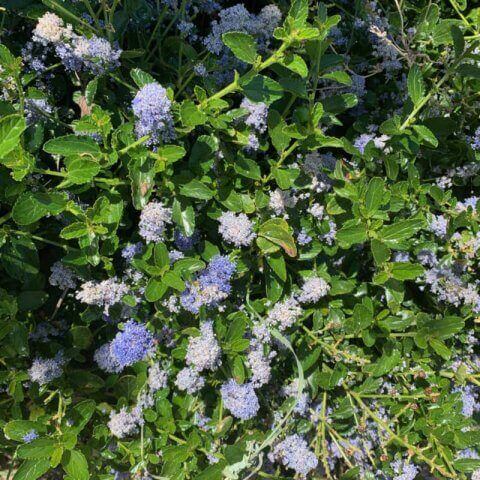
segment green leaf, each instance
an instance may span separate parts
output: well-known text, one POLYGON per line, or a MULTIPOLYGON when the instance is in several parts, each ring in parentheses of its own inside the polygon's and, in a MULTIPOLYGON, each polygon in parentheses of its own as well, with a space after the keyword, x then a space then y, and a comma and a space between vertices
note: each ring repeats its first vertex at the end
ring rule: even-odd
POLYGON ((461 64, 457 69, 458 74, 464 77, 476 79, 480 79, 480 68, 474 65, 468 64, 461 64))
POLYGON ((252 36, 242 32, 237 32, 236 31, 224 33, 222 36, 223 43, 228 47, 237 58, 246 63, 251 64, 255 63, 258 54, 255 40, 252 36))
POLYGON ((438 339, 434 338, 430 338, 429 343, 432 348, 437 354, 443 358, 443 359, 448 361, 451 357, 451 353, 450 349, 446 346, 444 342, 438 339))
POLYGON ((284 168, 272 167, 272 173, 279 187, 283 190, 287 190, 291 188, 296 180, 300 173, 300 170, 295 168, 286 169, 284 168))
POLYGON ((166 246, 163 242, 159 242, 155 244, 154 249, 154 254, 155 266, 156 266, 160 268, 164 268, 168 266, 170 262, 169 261, 169 257, 168 250, 166 246))
POLYGON ((185 100, 181 105, 180 114, 183 125, 194 128, 196 126, 205 124, 207 117, 198 107, 193 101, 189 100, 185 100))
POLYGON ((76 432, 80 432, 88 423, 94 412, 96 407, 95 401, 91 400, 84 400, 74 405, 70 411, 69 416, 73 423, 72 427, 76 432))
POLYGON ((147 284, 145 291, 145 297, 148 302, 155 302, 161 299, 166 292, 168 288, 160 279, 156 278, 150 278, 147 284))
POLYGON ((29 239, 25 237, 21 237, 17 238, 11 238, 10 242, 3 248, 2 254, 0 257, 3 267, 10 276, 21 281, 25 281, 28 276, 37 274, 39 271, 39 259, 37 250, 35 244, 29 239))
POLYGON ((282 116, 274 109, 270 109, 268 116, 268 131, 273 145, 278 152, 283 152, 288 146, 290 142, 290 136, 284 133, 284 128, 287 126, 282 116))
POLYGON ((131 186, 131 193, 134 207, 138 210, 141 210, 149 201, 155 182, 155 163, 153 159, 142 156, 129 162, 128 167, 131 186))
POLYGON ((42 426, 36 422, 25 420, 12 420, 6 424, 3 428, 4 433, 7 438, 16 441, 23 442, 23 437, 34 429, 37 433, 42 426))
POLYGON ((381 357, 377 360, 376 364, 368 368, 371 372, 374 377, 379 377, 384 375, 390 372, 396 366, 400 363, 402 359, 400 351, 396 349, 391 350, 386 349, 381 357))
POLYGON ((23 462, 15 473, 13 480, 35 480, 47 472, 50 468, 50 459, 41 459, 39 460, 30 460, 23 462))
POLYGON ((272 269, 282 282, 285 282, 287 278, 287 273, 285 260, 283 256, 280 252, 276 252, 267 256, 266 260, 271 269, 272 269))
POLYGON ((14 180, 19 181, 23 180, 23 178, 34 170, 35 166, 35 157, 19 146, 7 154, 0 162, 8 168, 12 170, 11 175, 14 180))
POLYGON ((466 458, 462 458, 460 459, 454 460, 453 463, 454 468, 460 472, 469 473, 473 472, 478 469, 480 468, 480 459, 466 458))
POLYGON ((378 210, 382 204, 385 194, 385 183, 383 179, 379 177, 375 177, 370 180, 367 189, 365 199, 365 205, 368 216, 369 216, 378 210))
POLYGON ((155 78, 149 74, 138 68, 134 68, 136 69, 131 70, 130 75, 133 80, 138 87, 139 88, 141 88, 146 85, 150 83, 154 83, 155 82, 155 78))
POLYGON ((72 134, 56 138, 48 141, 44 144, 43 148, 45 152, 64 156, 79 155, 87 155, 98 156, 102 153, 99 146, 91 137, 81 137, 72 134))
POLYGON ((325 74, 320 78, 323 78, 333 80, 339 83, 350 86, 352 84, 352 80, 350 76, 344 71, 339 70, 339 71, 330 72, 325 74))
POLYGON ((417 264, 413 264, 409 262, 395 262, 391 264, 391 275, 397 280, 403 281, 404 280, 413 280, 423 274, 424 269, 421 265, 417 264))
POLYGON ((387 261, 390 257, 391 252, 389 248, 384 244, 380 241, 376 239, 372 239, 371 244, 372 253, 376 264, 380 265, 387 261))
POLYGON ((80 325, 82 326, 75 326, 71 328, 70 332, 72 336, 73 342, 73 346, 80 349, 85 349, 89 347, 93 339, 92 334, 90 330, 87 326, 80 325))
POLYGON ((39 438, 29 443, 18 446, 18 457, 22 459, 38 459, 49 458, 53 452, 55 448, 55 443, 53 439, 47 438, 39 438))
POLYGON ((70 476, 72 480, 89 480, 90 476, 88 468, 88 464, 86 459, 82 452, 75 450, 67 450, 64 454, 62 461, 62 465, 66 473, 70 476))
POLYGON ((208 200, 213 197, 213 193, 207 185, 196 179, 194 179, 189 182, 185 184, 180 187, 180 194, 185 195, 183 196, 204 200, 208 200))
POLYGON ((429 325, 429 332, 432 337, 437 338, 443 340, 450 338, 463 329, 465 325, 465 320, 461 317, 450 315, 452 316, 446 316, 440 319, 433 320, 429 325))
POLYGON ((365 225, 359 221, 354 221, 352 222, 347 222, 337 233, 336 238, 342 247, 348 247, 354 244, 360 244, 366 241, 367 237, 367 230, 365 225))
POLYGON ((17 114, 8 115, 0 119, 0 159, 4 158, 9 153, 19 145, 20 137, 26 128, 26 123, 24 118, 17 114))
POLYGON ((244 94, 252 101, 258 103, 262 102, 268 105, 283 97, 284 91, 281 85, 273 79, 260 75, 256 75, 249 83, 243 86, 244 94))
POLYGON ((299 28, 304 26, 307 20, 308 14, 308 0, 293 0, 288 13, 288 17, 292 18, 294 27, 299 28))
POLYGON ((302 57, 296 54, 292 54, 290 55, 286 55, 282 60, 281 64, 285 67, 301 76, 302 78, 306 78, 308 74, 308 67, 302 57))
POLYGON ((90 158, 82 157, 67 158, 65 162, 67 173, 67 179, 70 183, 79 185, 90 182, 100 171, 100 166, 98 162, 90 158))
POLYGON ((181 292, 185 290, 186 286, 184 282, 179 275, 172 271, 167 271, 162 278, 162 283, 168 287, 169 287, 181 292))
POLYGON ((60 233, 60 237, 67 240, 82 237, 88 234, 88 231, 85 223, 81 222, 75 222, 63 228, 60 233))
POLYGON ((415 130, 419 137, 422 142, 422 143, 426 144, 430 146, 437 147, 439 142, 438 141, 438 140, 434 134, 430 129, 423 125, 414 125, 413 128, 415 130))
POLYGON ((373 320, 373 315, 371 310, 361 303, 358 303, 354 305, 353 316, 350 323, 351 327, 350 330, 353 332, 359 332, 367 328, 372 324, 373 320))
POLYGON ((407 79, 407 87, 409 95, 414 105, 418 105, 418 104, 423 98, 425 94, 425 88, 421 71, 417 65, 413 65, 409 72, 407 79))
POLYGON ((425 225, 423 219, 413 218, 412 219, 400 220, 390 225, 385 226, 378 231, 378 238, 388 246, 395 248, 399 242, 409 239, 411 237, 425 225))
POLYGON ((168 163, 173 163, 180 159, 184 157, 186 153, 186 151, 183 147, 175 145, 166 145, 157 149, 155 153, 155 157, 160 157, 168 163))
POLYGON ((274 218, 266 221, 260 227, 258 234, 260 238, 264 238, 276 245, 280 245, 290 257, 294 257, 297 255, 297 251, 293 237, 289 231, 288 225, 286 221, 278 218, 274 218))
POLYGON ((456 25, 452 25, 450 28, 450 32, 453 40, 455 55, 456 59, 460 57, 464 51, 465 47, 465 42, 462 31, 456 25))
POLYGON ((234 164, 234 168, 237 173, 242 176, 256 180, 261 180, 262 177, 259 165, 253 160, 248 158, 245 158, 238 156, 234 164))
POLYGON ((172 218, 179 228, 184 235, 189 236, 193 235, 195 227, 195 212, 193 207, 188 204, 182 205, 182 203, 176 199, 175 199, 173 203, 172 212, 172 218))

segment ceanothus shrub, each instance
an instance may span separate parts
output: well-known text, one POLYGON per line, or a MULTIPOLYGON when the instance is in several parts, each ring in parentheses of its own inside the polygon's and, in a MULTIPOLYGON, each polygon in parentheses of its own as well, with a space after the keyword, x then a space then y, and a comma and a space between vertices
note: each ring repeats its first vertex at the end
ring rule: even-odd
POLYGON ((6 0, 0 8, 0 476, 6 480, 274 479, 365 480, 480 479, 480 360, 477 334, 480 321, 480 203, 477 195, 480 182, 480 8, 469 0, 267 1, 241 3, 206 0, 6 0))

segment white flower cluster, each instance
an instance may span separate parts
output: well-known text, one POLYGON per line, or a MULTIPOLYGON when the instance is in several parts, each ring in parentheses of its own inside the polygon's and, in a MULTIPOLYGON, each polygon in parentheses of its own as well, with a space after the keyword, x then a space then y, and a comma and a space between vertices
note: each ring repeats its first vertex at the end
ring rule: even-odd
POLYGON ((221 362, 221 349, 213 331, 213 322, 207 321, 200 326, 201 335, 197 337, 190 337, 188 345, 185 360, 188 365, 198 372, 205 370, 216 370, 221 362))
POLYGON ((172 214, 171 209, 165 207, 159 202, 154 201, 147 204, 143 209, 140 216, 139 227, 139 234, 145 239, 147 243, 162 241, 166 225, 171 222, 171 218, 172 214))
POLYGON ((143 424, 142 410, 136 406, 129 412, 126 407, 122 407, 119 412, 112 411, 110 414, 110 419, 108 423, 108 427, 113 435, 119 438, 123 438, 135 434, 138 430, 139 426, 143 424))
POLYGON ((290 327, 299 319, 302 314, 302 310, 295 298, 291 297, 276 304, 270 311, 266 319, 266 323, 268 326, 277 328, 282 331, 290 327))
POLYGON ((109 308, 115 304, 120 302, 123 296, 127 295, 129 291, 129 287, 124 283, 118 281, 116 277, 111 278, 100 282, 93 281, 89 281, 81 285, 75 297, 80 301, 89 305, 94 305, 104 307, 104 312, 108 315, 109 308))
POLYGON ((242 213, 237 215, 232 212, 224 212, 219 218, 219 232, 227 243, 231 243, 237 247, 246 246, 250 245, 253 240, 257 235, 252 231, 253 225, 246 215, 242 213))
POLYGON ((33 32, 33 36, 34 40, 45 45, 48 43, 58 43, 64 40, 72 38, 72 25, 65 25, 64 21, 54 13, 47 12, 43 16, 39 18, 38 22, 33 32))
POLYGON ((300 303, 312 303, 317 302, 321 298, 327 295, 330 288, 328 284, 323 278, 317 277, 311 277, 306 280, 302 287, 300 294, 297 298, 300 303))
POLYGON ((58 286, 61 290, 72 289, 76 288, 77 282, 77 275, 69 268, 59 261, 57 261, 52 265, 51 270, 51 274, 49 280, 50 285, 54 286, 58 286))
POLYGON ((297 199, 292 193, 288 191, 284 191, 277 188, 277 189, 270 193, 269 207, 278 215, 284 214, 287 208, 292 208, 297 204, 297 199))

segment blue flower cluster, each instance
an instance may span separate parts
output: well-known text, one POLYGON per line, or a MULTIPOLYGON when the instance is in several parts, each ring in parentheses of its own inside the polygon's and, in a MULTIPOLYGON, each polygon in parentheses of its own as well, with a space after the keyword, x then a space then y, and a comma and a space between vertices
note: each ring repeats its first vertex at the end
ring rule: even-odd
POLYGON ((226 299, 231 291, 231 279, 236 267, 235 263, 231 262, 227 256, 217 255, 211 259, 206 269, 203 270, 194 281, 190 282, 180 298, 181 305, 189 312, 197 314, 202 306, 210 308, 218 306, 220 302, 226 299))

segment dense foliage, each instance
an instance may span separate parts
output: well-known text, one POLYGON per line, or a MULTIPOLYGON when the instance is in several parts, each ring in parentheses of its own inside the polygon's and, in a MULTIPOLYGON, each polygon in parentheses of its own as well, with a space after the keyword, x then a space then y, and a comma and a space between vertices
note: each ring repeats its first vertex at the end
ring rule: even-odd
POLYGON ((480 361, 477 335, 480 316, 480 202, 475 193, 480 182, 480 9, 466 0, 279 1, 245 4, 208 0, 2 0, 0 18, 0 476, 9 480, 236 479, 480 479, 480 361))

